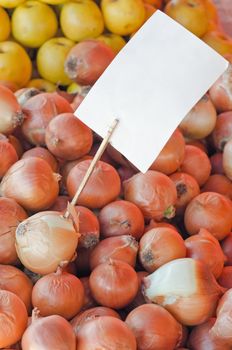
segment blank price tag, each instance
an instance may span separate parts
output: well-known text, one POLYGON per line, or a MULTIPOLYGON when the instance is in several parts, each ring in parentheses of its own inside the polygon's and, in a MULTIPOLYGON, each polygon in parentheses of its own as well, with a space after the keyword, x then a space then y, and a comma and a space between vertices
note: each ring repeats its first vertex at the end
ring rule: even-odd
POLYGON ((115 118, 119 118, 119 123, 111 139, 111 144, 126 157, 142 172, 146 172, 157 156, 179 123, 201 97, 205 94, 208 89, 226 69, 228 65, 227 61, 190 32, 160 11, 156 12, 132 38, 116 57, 90 91, 75 113, 76 116, 102 137, 106 135, 108 129, 115 118))

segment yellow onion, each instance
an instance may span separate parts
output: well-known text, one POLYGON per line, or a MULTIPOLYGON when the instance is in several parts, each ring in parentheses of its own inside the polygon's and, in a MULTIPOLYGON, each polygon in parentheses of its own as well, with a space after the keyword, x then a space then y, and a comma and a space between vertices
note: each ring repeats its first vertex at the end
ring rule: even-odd
POLYGON ((79 235, 77 232, 72 218, 64 218, 59 212, 45 211, 36 214, 32 216, 20 223, 16 231, 16 250, 19 257, 24 266, 33 272, 44 275, 53 272, 55 272, 61 261, 70 261, 74 255, 78 242, 79 235))
POLYGON ((176 318, 176 320, 185 325, 197 325, 205 321, 215 313, 218 300, 222 293, 222 289, 217 283, 213 275, 205 264, 200 261, 188 258, 174 260, 162 266, 150 275, 144 278, 143 285, 144 294, 147 299, 164 307, 176 318))

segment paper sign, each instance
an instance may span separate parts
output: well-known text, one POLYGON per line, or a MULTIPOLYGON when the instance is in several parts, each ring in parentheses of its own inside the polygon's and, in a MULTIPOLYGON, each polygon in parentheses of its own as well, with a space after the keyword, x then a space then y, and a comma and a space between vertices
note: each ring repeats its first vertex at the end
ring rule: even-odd
POLYGON ((153 15, 133 37, 119 53, 90 91, 75 113, 76 116, 102 137, 106 135, 108 129, 115 118, 119 118, 119 123, 112 136, 110 143, 136 166, 141 172, 146 172, 160 152, 178 124, 208 89, 226 69, 228 65, 227 61, 190 32, 160 11, 156 11, 153 15))

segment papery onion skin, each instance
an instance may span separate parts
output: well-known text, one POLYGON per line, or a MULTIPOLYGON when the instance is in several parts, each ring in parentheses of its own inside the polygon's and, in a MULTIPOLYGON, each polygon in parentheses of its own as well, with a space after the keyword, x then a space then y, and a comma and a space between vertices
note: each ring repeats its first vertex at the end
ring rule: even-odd
POLYGON ((24 153, 21 159, 25 159, 29 157, 37 157, 42 159, 46 161, 51 167, 54 172, 57 172, 58 170, 58 164, 56 159, 55 158, 46 148, 42 147, 35 147, 29 150, 24 153))
POLYGON ((221 246, 224 253, 226 257, 226 260, 225 265, 227 265, 232 266, 232 233, 229 233, 226 237, 221 243, 221 246))
POLYGON ((201 189, 201 192, 216 192, 226 196, 232 199, 232 182, 225 175, 219 174, 214 174, 210 176, 204 185, 201 189))
POLYGON ((202 228, 199 233, 190 237, 185 240, 185 244, 187 249, 187 257, 195 259, 200 260, 206 264, 214 275, 216 279, 221 275, 226 258, 223 252, 217 239, 207 230, 202 228))
POLYGON ((222 157, 222 161, 224 172, 229 179, 232 180, 232 160, 231 162, 232 154, 232 139, 225 144, 222 157))
POLYGON ((143 285, 144 294, 147 299, 164 307, 182 324, 189 326, 201 324, 214 314, 218 301, 222 293, 222 289, 217 283, 214 277, 206 265, 200 261, 189 258, 182 259, 176 259, 162 266, 150 275, 144 278, 144 287, 143 285))
POLYGON ((115 317, 107 316, 101 316, 87 322, 83 325, 78 333, 77 340, 77 350, 86 350, 107 349, 114 350, 123 349, 132 350, 136 350, 136 340, 132 332, 124 322, 120 320, 115 317))
POLYGON ((66 219, 58 212, 46 211, 35 214, 18 225, 16 232, 16 249, 18 256, 25 267, 34 272, 42 275, 55 272, 61 261, 69 261, 73 258, 78 242, 79 235, 76 230, 71 219, 66 219))
POLYGON ((92 251, 90 257, 90 266, 92 271, 96 266, 102 263, 109 261, 111 259, 115 259, 126 262, 133 267, 135 267, 138 250, 138 243, 133 236, 125 235, 121 235, 123 236, 110 237, 103 240, 98 243, 96 247, 92 251))
POLYGON ((222 287, 227 288, 232 288, 232 266, 225 266, 222 271, 219 278, 218 277, 218 282, 222 287))
POLYGON ((177 129, 176 129, 167 142, 152 165, 151 164, 150 170, 154 170, 159 171, 167 175, 173 173, 178 169, 182 162, 184 158, 185 150, 185 141, 183 136, 181 132, 177 129))
POLYGON ((79 219, 79 234, 80 232, 79 244, 78 246, 83 248, 90 249, 94 247, 99 242, 100 230, 98 218, 91 210, 85 207, 81 206, 75 206, 75 209, 78 215, 79 219))
POLYGON ((137 343, 137 350, 152 350, 154 349, 159 350, 173 350, 179 343, 181 339, 182 333, 182 327, 167 310, 158 305, 150 304, 147 304, 139 306, 130 312, 125 321, 125 322, 135 335, 137 343))
POLYGON ((111 260, 111 261, 98 265, 92 272, 90 276, 90 288, 92 292, 93 297, 100 305, 110 307, 115 309, 119 309, 124 307, 130 303, 134 298, 138 291, 138 280, 137 275, 134 269, 128 264, 122 261, 116 260, 111 260))
POLYGON ((170 218, 175 215, 175 211, 174 206, 176 202, 177 198, 177 194, 175 186, 168 176, 159 172, 151 170, 148 170, 145 174, 139 173, 135 175, 128 180, 124 181, 124 195, 126 200, 130 201, 139 207, 143 213, 144 217, 149 219, 154 219, 160 221, 163 217, 170 218))
POLYGON ((28 216, 24 209, 13 199, 2 197, 0 199, 0 264, 15 264, 18 262, 18 258, 15 247, 15 234, 16 228, 21 221, 25 220, 28 216))
POLYGON ((9 142, 6 138, 6 140, 1 140, 0 138, 0 160, 1 158, 0 167, 0 179, 4 176, 10 167, 18 160, 18 156, 15 149, 9 142))
POLYGON ((222 152, 226 143, 232 138, 232 113, 231 111, 219 114, 217 120, 216 125, 212 133, 212 138, 214 146, 216 150, 222 152))
POLYGON ((28 318, 26 308, 22 300, 15 294, 9 291, 4 290, 0 290, 0 308, 1 312, 0 325, 0 346, 1 348, 10 346, 20 340, 23 334, 23 333, 27 326, 27 322, 28 318))
POLYGON ((140 209, 133 203, 123 200, 118 200, 110 203, 101 209, 99 216, 99 220, 101 231, 102 237, 107 237, 123 235, 130 235, 138 239, 141 237, 144 231, 144 218, 142 213, 140 209))
POLYGON ((170 228, 161 227, 157 227, 152 229, 144 234, 141 239, 139 243, 139 258, 142 265, 147 272, 152 272, 164 264, 172 260, 180 258, 184 258, 186 255, 186 249, 183 238, 181 236, 177 231, 170 228))
POLYGON ((218 193, 214 192, 203 192, 194 198, 188 205, 185 211, 184 220, 185 226, 188 234, 193 235, 198 233, 201 228, 205 228, 219 240, 223 239, 230 233, 232 226, 232 203, 230 199, 218 193))
POLYGON ((53 315, 34 320, 30 326, 28 327, 23 335, 21 344, 22 346, 22 350, 50 350, 54 349, 65 350, 76 350, 76 342, 75 335, 69 322, 62 317, 58 315, 53 315))
POLYGON ((34 211, 44 210, 51 206, 58 196, 59 188, 58 182, 60 178, 59 175, 55 174, 45 160, 33 157, 32 158, 22 159, 16 162, 8 171, 5 175, 0 185, 0 191, 1 195, 7 197, 15 199, 21 206, 27 210, 34 211))
MULTIPOLYGON (((96 166, 91 176, 82 192, 79 197, 78 202, 77 200, 78 205, 85 206, 89 208, 101 208, 110 202, 116 199, 120 192, 120 180, 119 176, 114 168, 110 165, 102 161, 98 161, 96 166)), ((70 196, 73 197, 91 163, 91 160, 84 160, 76 165, 70 172, 67 179, 67 189, 70 196)))
POLYGON ((91 129, 87 126, 72 113, 64 113, 58 115, 50 121, 46 129, 45 138, 46 144, 51 153, 57 157, 67 160, 75 160, 82 157, 87 154, 90 150, 92 146, 93 141, 93 137, 91 129))
POLYGON ((31 311, 31 299, 32 289, 33 285, 31 281, 22 271, 15 267, 8 265, 0 265, 0 289, 3 290, 7 290, 17 295, 24 303, 27 309, 28 313, 32 312, 31 311))
POLYGON ((232 96, 231 89, 232 89, 231 85, 232 65, 231 63, 228 68, 222 75, 213 85, 210 89, 209 92, 212 101, 214 105, 219 112, 224 112, 228 111, 232 109, 232 96))

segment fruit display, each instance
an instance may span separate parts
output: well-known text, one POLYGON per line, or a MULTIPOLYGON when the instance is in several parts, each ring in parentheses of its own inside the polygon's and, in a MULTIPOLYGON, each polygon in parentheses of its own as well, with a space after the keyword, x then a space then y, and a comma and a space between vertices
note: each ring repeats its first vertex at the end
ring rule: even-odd
POLYGON ((232 134, 232 39, 223 31, 215 6, 211 0, 18 0, 0 0, 0 348, 15 350, 226 350, 232 349, 232 134), (108 145, 76 203, 71 203, 101 142, 101 138, 73 114, 76 109, 117 54, 157 9, 161 9, 227 58, 230 64, 227 70, 182 120, 146 173, 142 173, 112 146, 108 145))

